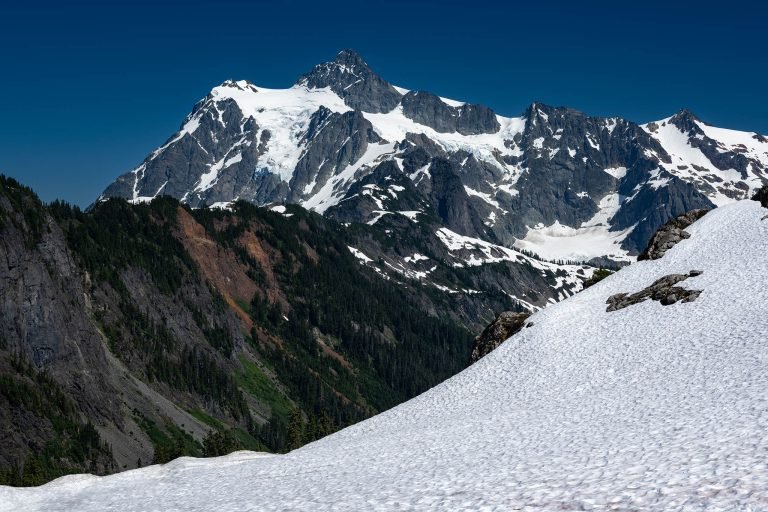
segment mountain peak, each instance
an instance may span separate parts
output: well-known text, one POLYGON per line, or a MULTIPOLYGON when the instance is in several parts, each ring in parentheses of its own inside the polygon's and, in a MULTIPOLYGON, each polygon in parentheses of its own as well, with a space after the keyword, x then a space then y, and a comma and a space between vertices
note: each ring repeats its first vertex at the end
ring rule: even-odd
POLYGON ((311 89, 328 87, 342 98, 349 107, 372 113, 382 113, 391 111, 400 102, 401 94, 371 69, 358 53, 350 49, 344 49, 337 54, 333 61, 318 64, 308 73, 304 75, 297 81, 297 85, 304 86, 311 89))
POLYGON ((700 132, 701 130, 697 124, 697 122, 701 122, 701 119, 688 109, 684 108, 670 118, 669 122, 678 127, 681 131, 694 134, 700 132))
POLYGON ((333 62, 340 65, 355 66, 360 66, 365 68, 370 69, 367 64, 359 53, 352 49, 342 49, 336 56, 333 62))
POLYGON ((690 110, 687 108, 683 108, 672 117, 675 118, 695 121, 701 121, 701 119, 690 110))
POLYGON ((315 65, 310 72, 301 76, 297 82, 297 84, 313 88, 331 87, 332 89, 339 83, 343 83, 345 87, 355 83, 356 80, 365 80, 374 77, 380 78, 370 68, 358 53, 350 49, 345 49, 340 51, 332 61, 325 62, 315 65))

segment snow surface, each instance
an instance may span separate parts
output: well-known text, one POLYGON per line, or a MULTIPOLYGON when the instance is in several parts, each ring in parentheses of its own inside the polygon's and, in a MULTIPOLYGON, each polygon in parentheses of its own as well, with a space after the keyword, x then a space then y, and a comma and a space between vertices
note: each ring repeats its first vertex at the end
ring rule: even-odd
POLYGON ((349 246, 347 246, 349 250, 353 255, 354 256, 362 262, 360 263, 368 263, 374 260, 372 260, 372 259, 367 256, 361 251, 353 247, 349 246))
POLYGON ((214 511, 509 510, 768 511, 768 318, 765 313, 768 231, 765 211, 756 202, 746 201, 717 208, 688 229, 692 237, 678 244, 660 260, 635 263, 583 292, 531 316, 531 325, 464 372, 405 404, 286 455, 239 454, 210 460, 185 459, 102 478, 87 476, 66 477, 35 489, 0 488, 0 512, 214 511), (703 273, 680 284, 704 291, 695 302, 668 306, 649 301, 607 314, 605 300, 614 293, 639 291, 663 275, 702 269, 703 273))
MULTIPOLYGON (((270 131, 271 136, 267 147, 267 151, 259 160, 259 165, 280 176, 281 180, 289 182, 304 149, 298 142, 308 127, 313 114, 322 106, 334 112, 343 113, 350 110, 339 96, 328 88, 311 89, 298 85, 285 89, 271 89, 256 87, 245 81, 238 81, 231 85, 224 84, 213 89, 211 95, 214 101, 233 99, 246 117, 253 117, 257 125, 270 131)), ((206 109, 201 109, 199 115, 204 115, 206 109)))
MULTIPOLYGON (((548 272, 555 274, 555 282, 552 287, 558 294, 558 300, 562 300, 583 288, 583 280, 590 278, 595 268, 571 264, 560 264, 539 260, 523 254, 513 249, 456 233, 447 228, 441 228, 437 230, 436 235, 449 251, 450 256, 454 259, 453 267, 470 267, 506 261, 521 263, 538 271, 544 276, 548 272)), ((513 295, 508 295, 531 312, 541 309, 534 305, 513 295)))
MULTIPOLYGON (((528 230, 525 237, 515 241, 514 246, 518 248, 530 251, 547 260, 587 261, 595 257, 606 256, 618 261, 634 261, 634 257, 628 255, 627 251, 621 248, 621 244, 635 226, 619 231, 610 231, 610 219, 620 208, 621 196, 617 193, 605 196, 598 204, 599 211, 590 219, 577 228, 561 224, 557 221, 549 226, 540 225, 528 230)), ((621 168, 605 169, 619 174, 621 168)))
POLYGON ((369 144, 365 153, 355 162, 349 165, 342 171, 328 179, 318 192, 308 199, 302 202, 302 206, 308 209, 314 210, 322 214, 329 208, 339 202, 343 198, 348 186, 355 177, 358 171, 365 167, 372 167, 386 155, 391 155, 394 151, 394 143, 388 143, 384 144, 369 144))
POLYGON ((487 162, 508 172, 516 172, 515 166, 508 166, 499 162, 495 154, 513 154, 505 145, 505 141, 513 139, 516 134, 523 131, 525 124, 525 118, 508 118, 500 116, 496 116, 501 128, 498 132, 491 134, 463 135, 457 132, 445 133, 438 132, 428 126, 420 124, 410 119, 403 114, 402 106, 398 106, 389 113, 363 113, 364 117, 371 122, 378 135, 391 142, 404 140, 407 133, 424 134, 446 150, 452 152, 463 150, 474 154, 478 160, 487 162))

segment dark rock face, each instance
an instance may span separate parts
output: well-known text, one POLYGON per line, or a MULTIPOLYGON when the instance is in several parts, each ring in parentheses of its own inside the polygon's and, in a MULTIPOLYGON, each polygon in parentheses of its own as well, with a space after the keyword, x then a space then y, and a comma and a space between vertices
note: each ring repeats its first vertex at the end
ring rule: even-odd
POLYGON ((761 206, 768 209, 768 184, 760 189, 753 195, 752 200, 760 202, 761 206))
POLYGON ((623 293, 615 294, 608 298, 606 302, 608 305, 606 312, 616 311, 649 299, 660 302, 664 306, 673 304, 677 302, 691 302, 697 299, 702 292, 701 290, 691 290, 676 286, 676 284, 685 280, 690 277, 694 277, 701 275, 701 271, 692 270, 687 274, 672 274, 659 279, 643 290, 632 294, 623 293))
POLYGON ((618 262, 606 257, 595 257, 586 262, 590 266, 600 269, 605 269, 609 270, 614 271, 618 270, 630 264, 629 262, 624 261, 618 262))
MULTIPOLYGON (((195 207, 221 201, 229 201, 236 197, 249 197, 258 202, 269 202, 285 196, 288 190, 288 184, 281 181, 279 177, 268 172, 260 172, 259 159, 266 152, 271 136, 269 131, 258 126, 251 117, 245 118, 236 102, 230 99, 221 100, 209 95, 198 103, 181 127, 196 118, 200 126, 192 134, 186 133, 170 139, 163 146, 162 156, 149 155, 137 169, 121 176, 105 190, 101 197, 119 197, 133 200, 135 191, 138 197, 150 198, 159 195, 166 195, 181 199, 195 207), (202 176, 210 171, 213 165, 221 167, 213 187, 203 190, 198 189, 202 176), (228 160, 234 163, 226 165, 228 160)), ((244 90, 242 86, 235 82, 227 81, 221 86, 244 90)))
POLYGON ((310 72, 299 79, 298 84, 311 88, 321 88, 328 87, 344 99, 345 103, 352 108, 373 113, 385 113, 394 109, 400 102, 401 94, 374 72, 370 68, 357 53, 351 50, 342 50, 332 62, 317 65, 310 72))
POLYGON ((364 154, 370 143, 378 143, 381 139, 375 132, 370 122, 364 118, 360 111, 352 111, 339 114, 322 107, 313 116, 307 132, 302 142, 306 148, 302 157, 297 165, 289 185, 291 192, 287 198, 288 202, 296 202, 320 189, 330 177, 356 161, 364 154))
POLYGON ((503 312, 476 338, 473 347, 471 357, 471 363, 474 363, 495 349, 510 337, 520 331, 525 324, 526 319, 531 315, 527 313, 503 312))
POLYGON ((638 260, 654 260, 663 257, 665 253, 679 242, 690 237, 690 234, 684 230, 705 215, 710 210, 706 209, 696 209, 688 212, 670 221, 657 231, 653 236, 644 252, 638 256, 638 260))
POLYGON ((383 213, 396 214, 403 211, 411 212, 428 210, 428 206, 416 189, 413 183, 399 168, 395 161, 385 161, 377 166, 371 174, 362 178, 351 186, 343 200, 326 212, 326 216, 340 222, 362 222, 367 223, 377 220, 383 213))
POLYGON ((441 158, 434 158, 429 168, 431 178, 427 195, 428 201, 434 208, 438 216, 446 227, 458 233, 471 236, 484 234, 486 230, 480 221, 480 217, 476 212, 474 204, 470 201, 456 166, 449 161, 441 158))
POLYGON ((457 132, 463 135, 474 135, 484 133, 495 133, 501 128, 494 112, 485 106, 473 104, 466 104, 456 107, 451 106, 442 101, 439 97, 430 93, 420 91, 416 92, 412 91, 403 96, 401 101, 404 115, 418 123, 428 126, 441 133, 448 133, 457 132))

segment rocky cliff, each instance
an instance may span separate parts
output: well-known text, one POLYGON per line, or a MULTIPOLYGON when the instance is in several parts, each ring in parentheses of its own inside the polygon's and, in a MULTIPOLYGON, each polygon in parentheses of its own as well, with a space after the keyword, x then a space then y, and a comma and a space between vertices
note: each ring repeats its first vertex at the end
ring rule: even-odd
MULTIPOLYGON (((32 191, 9 179, 0 178, 0 427, 0 481, 17 485, 38 484, 69 472, 107 473, 184 455, 214 455, 240 448, 279 451, 291 449, 406 400, 465 367, 471 344, 467 316, 451 294, 429 294, 411 281, 389 282, 359 260, 348 246, 354 238, 343 226, 297 207, 281 211, 262 210, 244 202, 227 209, 192 210, 167 197, 136 206, 114 198, 84 212, 63 203, 41 204, 32 191)), ((379 244, 370 233, 355 235, 379 244)))

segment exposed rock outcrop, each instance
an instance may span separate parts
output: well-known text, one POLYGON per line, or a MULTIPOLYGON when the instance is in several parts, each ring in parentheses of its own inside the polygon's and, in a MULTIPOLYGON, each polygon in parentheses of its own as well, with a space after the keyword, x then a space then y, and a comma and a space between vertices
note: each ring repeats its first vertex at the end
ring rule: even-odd
POLYGON ((768 208, 768 185, 761 187, 753 196, 752 199, 761 203, 764 208, 768 208))
POLYGON ((457 132, 463 135, 475 135, 485 133, 496 133, 501 128, 494 112, 489 108, 482 105, 466 104, 454 107, 447 104, 440 98, 432 93, 420 91, 410 91, 402 99, 403 114, 418 123, 428 126, 441 133, 457 132))
POLYGON ((340 51, 334 61, 317 65, 308 73, 300 78, 298 83, 309 88, 321 88, 328 87, 344 99, 345 103, 352 108, 373 113, 383 113, 388 112, 395 108, 400 101, 401 95, 394 87, 371 70, 359 54, 350 49, 340 51))
POLYGON ((515 334, 521 330, 530 314, 526 313, 520 313, 507 311, 500 314, 475 340, 471 356, 471 363, 474 363, 495 349, 511 336, 515 334))
POLYGON ((685 280, 690 277, 695 277, 701 275, 701 271, 693 270, 686 274, 673 274, 660 278, 643 290, 632 294, 622 293, 616 294, 609 297, 606 302, 608 305, 606 312, 616 311, 649 299, 660 302, 663 305, 669 305, 679 302, 691 302, 697 299, 702 291, 683 288, 675 285, 685 280))
POLYGON ((684 230, 705 215, 710 210, 704 209, 696 209, 688 212, 673 219, 660 228, 652 237, 646 249, 638 256, 638 260, 653 260, 661 258, 670 249, 681 241, 689 238, 690 234, 684 230))

